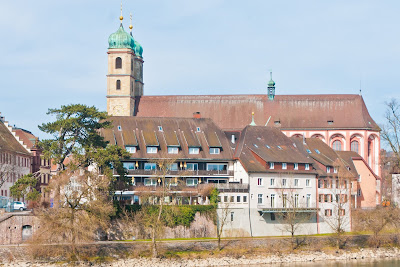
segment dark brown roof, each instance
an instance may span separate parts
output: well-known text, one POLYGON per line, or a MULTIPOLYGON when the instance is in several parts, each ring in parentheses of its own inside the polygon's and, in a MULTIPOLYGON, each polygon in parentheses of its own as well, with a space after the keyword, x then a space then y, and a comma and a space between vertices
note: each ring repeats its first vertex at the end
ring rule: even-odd
MULTIPOLYGON (((178 155, 170 154, 167 155, 181 159, 210 159, 233 160, 233 153, 225 134, 211 119, 175 118, 143 118, 123 116, 119 117, 110 117, 114 128, 108 129, 101 129, 100 134, 109 142, 114 143, 114 139, 117 145, 123 147, 129 144, 127 142, 126 136, 130 135, 131 140, 134 140, 133 136, 137 136, 137 142, 138 148, 136 153, 132 154, 132 158, 158 158, 166 155, 168 146, 176 146, 180 147, 178 155), (209 154, 209 146, 204 136, 210 134, 220 141, 221 149, 220 154, 209 154), (151 146, 155 145, 160 147, 159 153, 155 154, 148 154, 146 151, 146 145, 151 146), (188 147, 200 147, 200 154, 188 154, 188 147), (201 131, 197 132, 198 127, 201 131)), ((129 145, 134 145, 131 141, 129 145)))
POLYGON ((26 146, 30 149, 34 148, 36 145, 36 140, 38 140, 38 138, 28 131, 20 128, 13 128, 13 132, 15 132, 15 133, 26 146))
POLYGON ((141 117, 192 117, 194 112, 200 112, 202 117, 210 118, 224 130, 242 129, 251 122, 251 113, 255 111, 255 123, 260 126, 264 126, 270 117, 268 125, 284 129, 360 129, 379 130, 378 126, 370 116, 362 97, 358 95, 276 95, 273 101, 268 100, 268 95, 167 95, 163 96, 143 96, 139 98, 136 111, 136 116, 141 117))
MULTIPOLYGON (((237 149, 235 153, 235 158, 239 158, 245 168, 249 172, 270 172, 254 158, 257 156, 266 162, 303 163, 313 163, 313 160, 309 158, 298 150, 296 146, 293 144, 292 140, 285 135, 278 129, 272 127, 256 126, 248 126, 243 129, 241 134, 237 149)), ((279 170, 270 170, 273 172, 277 172, 279 170)))
POLYGON ((0 122, 0 151, 6 151, 12 153, 16 153, 28 155, 31 155, 27 149, 22 145, 10 131, 5 124, 1 121, 0 122))

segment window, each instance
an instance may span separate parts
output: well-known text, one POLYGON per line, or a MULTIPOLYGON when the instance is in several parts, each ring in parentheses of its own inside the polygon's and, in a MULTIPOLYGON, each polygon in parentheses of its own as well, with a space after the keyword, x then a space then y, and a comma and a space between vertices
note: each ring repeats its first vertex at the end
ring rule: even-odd
POLYGON ((310 169, 310 165, 309 164, 305 164, 305 170, 309 170, 310 169))
POLYGON ((162 126, 158 126, 158 129, 161 133, 163 130, 162 126))
POLYGON ((287 169, 287 163, 282 163, 282 169, 287 169))
POLYGON ((270 199, 271 208, 274 208, 275 206, 275 194, 271 194, 270 199))
POLYGON ((326 172, 329 173, 330 173, 330 167, 328 167, 330 166, 326 167, 326 172))
POLYGON ((318 154, 320 154, 320 151, 317 149, 315 149, 315 152, 318 154))
POLYGON ((294 170, 298 170, 298 163, 294 163, 294 170))
POLYGON ((306 187, 309 187, 310 185, 310 179, 306 179, 306 187))
POLYGON ((355 140, 351 142, 351 151, 353 151, 357 153, 359 153, 359 142, 355 140))
POLYGON ((334 167, 333 172, 336 173, 337 173, 337 169, 338 168, 334 167))
POLYGON ((272 178, 270 180, 270 185, 273 186, 275 185, 275 180, 276 179, 272 178))
POLYGON ((258 194, 258 204, 262 204, 263 202, 263 194, 258 194))
POLYGON ((345 209, 340 209, 339 212, 339 216, 345 216, 345 209))
POLYGON ((282 147, 278 145, 279 146, 277 146, 279 150, 282 150, 282 147))
POLYGON ((270 162, 269 165, 270 169, 274 169, 274 162, 270 162))
POLYGON ((357 196, 359 196, 360 198, 361 194, 361 189, 358 189, 357 192, 357 196))
POLYGON ((158 148, 153 146, 148 146, 147 149, 147 153, 152 153, 153 154, 158 152, 158 148))
POLYGON ((200 127, 197 127, 196 131, 197 129, 197 132, 199 132, 201 131, 200 127))
POLYGON ((215 148, 211 147, 209 151, 210 154, 220 154, 220 148, 215 148))
POLYGON ((186 179, 186 185, 189 186, 196 186, 198 183, 198 179, 196 178, 190 178, 186 179))
POLYGON ((319 194, 319 202, 322 203, 323 201, 323 194, 319 194))
POLYGON ((332 216, 332 210, 330 209, 326 209, 325 212, 325 216, 328 216, 326 217, 332 216))
POLYGON ((189 154, 199 154, 199 150, 201 150, 197 147, 190 147, 189 150, 189 154))
POLYGON ((240 203, 241 201, 241 196, 237 196, 237 201, 236 202, 240 203))
POLYGON ((150 163, 146 162, 145 164, 144 162, 144 170, 155 170, 156 168, 156 163, 150 163))
POLYGON ((341 141, 337 140, 335 140, 332 144, 332 148, 337 151, 341 151, 342 150, 342 146, 341 141))
POLYGON ((132 162, 123 162, 123 167, 128 170, 134 170, 135 168, 135 164, 132 162))
POLYGON ((299 179, 294 179, 294 186, 296 186, 297 187, 299 183, 299 179))
POLYGON ((243 196, 243 202, 247 202, 247 196, 243 196))
POLYGON ((312 153, 310 149, 307 149, 307 153, 311 154, 312 153))
POLYGON ((361 175, 359 173, 357 181, 360 182, 361 182, 361 175))
POLYGON ((282 179, 282 186, 286 186, 286 179, 284 179, 286 178, 282 179))
POLYGON ((168 147, 168 154, 178 154, 179 150, 178 147, 168 147))
POLYGON ((121 88, 121 82, 122 81, 118 80, 116 82, 116 90, 120 90, 121 88))
POLYGON ((231 212, 231 221, 233 221, 234 217, 234 212, 231 212))
POLYGON ((254 144, 253 143, 254 147, 258 148, 258 145, 254 144))
POLYGON ((222 173, 226 173, 227 171, 227 166, 228 168, 227 164, 207 164, 207 171, 217 171, 222 173))
POLYGON ((271 222, 272 221, 276 220, 275 219, 275 214, 274 213, 270 213, 271 222))
POLYGON ((323 188, 323 180, 319 179, 318 182, 318 188, 323 188))
POLYGON ((167 178, 165 179, 167 187, 168 186, 176 186, 178 185, 178 181, 177 177, 173 178, 167 178))
POLYGON ((258 186, 262 186, 263 184, 263 178, 258 178, 257 183, 258 186))
POLYGON ((282 202, 283 208, 286 208, 287 206, 287 194, 283 194, 282 198, 282 202))
POLYGON ((136 153, 136 147, 134 146, 125 146, 127 152, 132 153, 136 153))
POLYGON ((131 59, 131 70, 132 72, 134 68, 133 63, 133 59, 131 59))
POLYGON ((173 171, 177 171, 178 169, 178 164, 176 163, 172 163, 168 165, 167 168, 169 170, 173 171))
POLYGON ((122 67, 122 59, 119 57, 117 57, 115 61, 115 68, 117 69, 121 69, 122 67))
POLYGON ((307 194, 306 197, 306 207, 309 208, 311 207, 311 194, 307 194))
POLYGON ((144 185, 147 186, 156 186, 157 184, 157 180, 154 178, 145 178, 144 181, 144 185))
POLYGON ((295 194, 294 199, 294 207, 297 208, 298 208, 299 204, 299 195, 297 194, 295 194))
POLYGON ((232 202, 233 204, 234 200, 234 196, 230 196, 230 202, 232 202))
POLYGON ((224 201, 225 203, 228 202, 228 196, 224 196, 224 201))
POLYGON ((198 164, 196 163, 187 163, 186 166, 186 170, 197 171, 198 169, 198 164))

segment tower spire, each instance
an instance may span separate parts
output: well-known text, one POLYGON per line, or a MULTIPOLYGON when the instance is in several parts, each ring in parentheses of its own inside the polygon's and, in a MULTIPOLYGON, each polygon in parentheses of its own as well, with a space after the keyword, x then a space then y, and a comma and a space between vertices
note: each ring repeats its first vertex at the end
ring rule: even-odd
POLYGON ((256 124, 254 120, 254 112, 252 112, 252 120, 250 124, 250 126, 256 126, 256 124))
POLYGON ((123 16, 122 13, 122 0, 121 0, 120 11, 121 12, 120 15, 119 19, 120 19, 122 25, 123 16))
POLYGON ((274 100, 275 94, 275 83, 272 79, 272 71, 270 68, 270 81, 268 83, 268 99, 270 100, 274 100))
POLYGON ((132 13, 130 13, 130 23, 129 27, 130 31, 130 35, 133 36, 132 33, 133 26, 132 25, 132 13))

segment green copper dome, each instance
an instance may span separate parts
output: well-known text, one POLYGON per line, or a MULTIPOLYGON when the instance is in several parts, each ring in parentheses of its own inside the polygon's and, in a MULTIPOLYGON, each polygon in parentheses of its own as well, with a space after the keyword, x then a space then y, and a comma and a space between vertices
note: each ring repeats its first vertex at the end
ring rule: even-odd
POLYGON ((141 45, 136 41, 134 41, 135 47, 135 49, 134 50, 136 55, 142 57, 143 51, 143 49, 141 45))
POLYGON ((268 83, 268 86, 275 86, 275 82, 271 79, 268 83))
POLYGON ((124 29, 122 23, 121 24, 118 30, 114 33, 110 35, 108 40, 109 44, 109 49, 116 48, 128 48, 133 50, 135 49, 134 45, 134 41, 133 39, 124 29))

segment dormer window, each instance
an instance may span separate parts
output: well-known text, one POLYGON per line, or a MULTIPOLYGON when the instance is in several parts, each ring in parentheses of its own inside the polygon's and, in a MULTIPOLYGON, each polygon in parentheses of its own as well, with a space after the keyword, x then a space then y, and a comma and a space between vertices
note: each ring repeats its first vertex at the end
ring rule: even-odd
POLYGON ((200 127, 197 127, 196 131, 198 132, 202 132, 201 131, 200 127))
POLYGON ((136 149, 138 149, 134 146, 125 146, 126 151, 130 153, 136 153, 136 149))
POLYGON ((333 173, 337 173, 337 168, 335 166, 333 171, 335 172, 333 173))
POLYGON ((311 154, 312 153, 310 149, 307 149, 307 153, 311 154))
POLYGON ((309 164, 305 164, 305 170, 309 170, 310 169, 310 165, 309 164))
POLYGON ((270 149, 270 146, 268 145, 264 145, 269 149, 270 149))
POLYGON ((122 127, 120 126, 117 127, 118 131, 122 131, 122 127))
POLYGON ((326 172, 329 173, 330 173, 330 169, 329 165, 326 169, 326 172))
POLYGON ((274 162, 270 162, 269 165, 269 169, 274 169, 274 162))
POLYGON ((187 150, 189 150, 189 154, 199 154, 200 148, 198 147, 191 147, 187 150))
POLYGON ((158 147, 154 146, 148 146, 146 149, 147 153, 152 154, 154 154, 158 152, 158 147))
POLYGON ((220 148, 211 147, 209 151, 210 151, 210 154, 220 154, 220 148))
POLYGON ((331 125, 335 122, 333 120, 329 120, 326 122, 330 125, 331 125))
POLYGON ((315 152, 318 154, 320 154, 320 151, 317 149, 315 149, 315 152))
POLYGON ((282 163, 282 169, 287 169, 287 163, 282 163))
POLYGON ((298 163, 294 163, 294 170, 298 170, 298 163))
POLYGON ((282 147, 278 145, 279 146, 277 146, 279 150, 282 150, 282 147))
POLYGON ((161 133, 163 130, 162 126, 158 126, 158 129, 161 133))
POLYGON ((254 147, 258 148, 258 145, 254 144, 253 143, 254 147))
POLYGON ((179 148, 177 147, 168 147, 168 154, 178 154, 179 150, 179 148))

